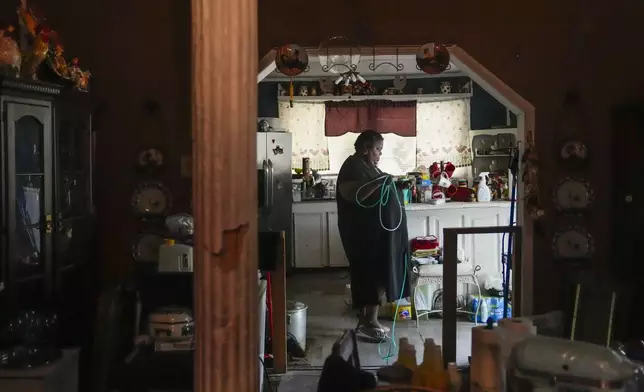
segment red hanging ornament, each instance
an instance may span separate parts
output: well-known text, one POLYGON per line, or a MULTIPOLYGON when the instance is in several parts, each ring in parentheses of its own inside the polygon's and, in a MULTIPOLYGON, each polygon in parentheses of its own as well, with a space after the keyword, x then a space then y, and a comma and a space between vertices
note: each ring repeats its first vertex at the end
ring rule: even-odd
POLYGON ((292 78, 306 71, 308 67, 309 61, 308 55, 305 49, 295 44, 287 44, 278 48, 276 52, 275 62, 278 72, 290 77, 289 78, 289 88, 290 106, 293 107, 293 101, 294 91, 292 78))
POLYGON ((450 53, 445 45, 434 43, 427 43, 420 48, 416 55, 417 68, 428 74, 438 74, 450 69, 450 53))

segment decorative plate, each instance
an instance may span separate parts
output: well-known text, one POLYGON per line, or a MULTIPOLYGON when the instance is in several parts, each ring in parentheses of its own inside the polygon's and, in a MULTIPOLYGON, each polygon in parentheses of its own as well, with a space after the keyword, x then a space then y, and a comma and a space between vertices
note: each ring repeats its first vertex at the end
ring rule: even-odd
POLYGON ((159 248, 164 242, 164 238, 159 235, 151 233, 146 233, 138 236, 132 246, 132 254, 135 261, 140 262, 158 262, 159 248))
POLYGON ((162 216, 168 213, 172 206, 172 201, 171 194, 165 186, 157 182, 147 182, 140 184, 132 196, 131 203, 134 213, 138 215, 151 216, 162 216))
POLYGON ((579 141, 574 140, 564 143, 560 150, 560 157, 565 160, 578 160, 582 161, 587 159, 588 151, 586 145, 579 141))
POLYGON ((553 192, 553 199, 556 209, 561 212, 579 212, 588 210, 594 201, 594 191, 588 182, 580 178, 566 177, 557 184, 553 192))
POLYGON ((552 247, 556 259, 576 260, 588 259, 592 257, 595 251, 595 242, 592 236, 584 228, 576 226, 568 227, 556 232, 553 238, 552 247))
POLYGON ((140 151, 137 156, 137 166, 140 168, 157 168, 163 166, 164 160, 164 155, 159 149, 155 148, 149 148, 140 151))

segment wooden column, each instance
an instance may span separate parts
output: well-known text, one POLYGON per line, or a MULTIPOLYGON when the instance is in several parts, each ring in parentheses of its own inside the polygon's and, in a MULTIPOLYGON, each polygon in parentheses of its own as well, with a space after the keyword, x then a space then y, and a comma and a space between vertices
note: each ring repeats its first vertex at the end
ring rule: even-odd
POLYGON ((217 391, 256 392, 258 387, 258 296, 256 248, 257 242, 256 123, 257 107, 257 0, 192 0, 192 73, 193 201, 195 221, 195 314, 196 321, 195 392, 217 391))

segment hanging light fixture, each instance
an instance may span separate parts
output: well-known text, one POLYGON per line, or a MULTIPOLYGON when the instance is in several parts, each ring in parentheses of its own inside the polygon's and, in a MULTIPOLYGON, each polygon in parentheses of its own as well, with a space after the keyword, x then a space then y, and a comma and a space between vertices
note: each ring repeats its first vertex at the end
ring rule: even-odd
POLYGON ((361 58, 361 50, 359 46, 351 42, 347 37, 338 36, 332 37, 319 45, 318 52, 318 58, 323 71, 336 74, 345 73, 349 71, 356 71, 361 58))
POLYGON ((338 85, 342 84, 344 81, 344 85, 347 86, 352 83, 366 83, 366 81, 358 72, 354 71, 348 71, 338 76, 335 81, 335 84, 338 85))

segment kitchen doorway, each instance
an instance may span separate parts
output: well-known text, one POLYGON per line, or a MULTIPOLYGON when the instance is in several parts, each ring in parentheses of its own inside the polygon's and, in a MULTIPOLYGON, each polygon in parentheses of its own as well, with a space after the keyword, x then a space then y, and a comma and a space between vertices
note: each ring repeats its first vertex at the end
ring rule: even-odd
MULTIPOLYGON (((280 336, 273 346, 275 357, 274 369, 299 368, 320 368, 330 352, 333 343, 345 329, 356 327, 356 318, 347 303, 348 270, 342 267, 343 251, 333 239, 338 235, 333 211, 326 211, 321 204, 316 206, 319 211, 299 211, 294 203, 293 208, 294 225, 283 253, 293 257, 284 257, 283 262, 306 255, 309 263, 316 264, 326 261, 327 266, 336 264, 337 268, 308 268, 292 271, 287 280, 285 272, 273 275, 272 283, 287 288, 283 296, 273 290, 273 334, 280 336), (299 305, 289 310, 287 305, 280 302, 288 300, 306 305, 306 337, 304 346, 306 357, 282 364, 278 362, 287 360, 287 340, 281 345, 281 337, 287 334, 287 320, 305 312, 299 305), (275 300, 280 303, 276 312, 275 300), (302 226, 296 225, 298 221, 304 222, 302 226)), ((520 144, 521 154, 534 143, 535 108, 459 47, 448 46, 452 66, 507 108, 516 119, 516 139, 520 144)), ((522 302, 521 309, 524 314, 531 314, 533 301, 533 252, 531 216, 538 208, 537 202, 528 206, 522 197, 530 184, 519 182, 516 210, 517 224, 523 227, 523 256, 522 281, 520 286, 522 302)), ((443 228, 470 226, 502 226, 508 223, 499 216, 509 217, 508 207, 486 216, 470 211, 455 215, 451 212, 418 215, 409 220, 408 225, 428 234, 435 233, 440 239, 443 228)), ((421 328, 417 329, 414 320, 406 320, 396 325, 395 340, 407 335, 418 348, 422 337, 431 337, 440 342, 441 319, 434 319, 429 322, 421 319, 421 328)), ((372 55, 383 62, 399 61, 414 70, 419 46, 361 48, 366 58, 372 55)), ((378 367, 395 360, 395 356, 388 358, 389 344, 364 343, 358 347, 365 367, 378 367)), ((278 88, 264 96, 260 85, 260 100, 274 98, 285 106, 316 103, 339 98, 305 94, 290 96, 289 91, 281 92, 278 88)), ((260 60, 258 83, 281 77, 287 82, 289 78, 276 72, 275 60, 276 50, 272 50, 260 60)), ((458 327, 459 346, 467 348, 460 353, 459 360, 466 360, 469 353, 469 331, 473 324, 466 322, 458 327)), ((314 74, 320 66, 319 62, 311 61, 308 70, 301 77, 314 74)), ((305 48, 310 59, 316 59, 318 48, 305 48)), ((393 78, 384 72, 374 72, 373 79, 393 78)), ((445 101, 445 97, 421 98, 417 97, 409 99, 445 101)), ((475 245, 489 240, 466 240, 475 245)), ((277 108, 272 116, 277 118, 280 112, 277 108)), ((384 99, 406 99, 392 96, 384 99)), ((272 114, 261 113, 268 118, 272 114)), ((288 268, 282 265, 281 272, 288 268)), ((360 71, 363 76, 369 73, 360 71)))

